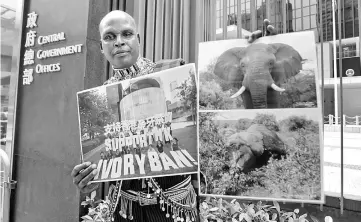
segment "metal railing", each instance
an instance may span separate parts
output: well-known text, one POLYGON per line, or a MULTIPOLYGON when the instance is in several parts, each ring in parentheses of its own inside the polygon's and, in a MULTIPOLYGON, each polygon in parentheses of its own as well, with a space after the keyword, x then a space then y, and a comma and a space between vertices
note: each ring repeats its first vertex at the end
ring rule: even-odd
MULTIPOLYGON (((342 121, 344 126, 354 126, 361 127, 361 116, 358 116, 350 117, 346 115, 343 115, 343 121, 342 121)), ((341 117, 337 117, 337 119, 334 115, 330 114, 328 116, 324 116, 324 124, 327 125, 337 125, 341 124, 341 117)))

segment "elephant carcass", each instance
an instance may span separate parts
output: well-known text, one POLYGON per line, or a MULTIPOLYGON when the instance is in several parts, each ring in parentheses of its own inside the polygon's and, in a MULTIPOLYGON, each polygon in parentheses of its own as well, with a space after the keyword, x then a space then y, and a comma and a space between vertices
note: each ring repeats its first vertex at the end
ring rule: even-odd
POLYGON ((256 161, 256 156, 258 152, 254 152, 251 148, 247 140, 249 136, 249 132, 240 132, 232 135, 227 139, 226 146, 228 150, 231 166, 240 168, 242 171, 246 172, 250 170, 255 165, 256 161))
POLYGON ((263 146, 265 150, 269 150, 273 152, 276 152, 280 154, 285 154, 286 152, 285 144, 281 138, 280 138, 276 132, 270 130, 265 126, 261 124, 252 124, 247 130, 247 132, 252 133, 250 134, 257 133, 262 135, 263 146))
POLYGON ((257 165, 257 161, 264 161, 264 152, 267 151, 273 153, 281 154, 285 154, 285 146, 283 142, 276 133, 268 129, 263 125, 255 124, 251 126, 245 131, 242 131, 234 134, 227 138, 226 142, 226 146, 230 155, 229 155, 231 166, 240 168, 243 172, 247 172, 253 169, 257 165))

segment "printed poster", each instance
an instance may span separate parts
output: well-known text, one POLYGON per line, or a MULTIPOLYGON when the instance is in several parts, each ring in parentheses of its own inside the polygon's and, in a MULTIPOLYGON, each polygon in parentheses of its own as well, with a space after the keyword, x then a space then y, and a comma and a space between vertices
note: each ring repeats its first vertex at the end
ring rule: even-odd
POLYGON ((82 91, 77 93, 78 103, 81 148, 83 160, 97 164, 98 174, 94 178, 93 182, 143 178, 197 173, 198 163, 196 112, 197 94, 195 79, 195 64, 186 65, 131 79, 82 91))
POLYGON ((238 39, 208 42, 200 43, 198 68, 199 86, 199 151, 201 180, 200 181, 200 194, 205 195, 244 199, 275 200, 291 202, 324 203, 322 158, 323 150, 323 118, 315 39, 315 32, 307 31, 260 38, 250 45, 245 39, 238 39))

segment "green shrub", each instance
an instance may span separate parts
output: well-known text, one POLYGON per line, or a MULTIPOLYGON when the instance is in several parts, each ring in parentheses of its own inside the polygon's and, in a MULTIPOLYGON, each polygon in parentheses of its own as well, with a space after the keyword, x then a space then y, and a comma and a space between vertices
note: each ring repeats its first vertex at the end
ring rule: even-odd
POLYGON ((269 114, 257 113, 256 117, 253 119, 252 124, 261 124, 267 127, 269 130, 274 131, 279 131, 279 125, 276 119, 275 115, 271 114, 269 114))

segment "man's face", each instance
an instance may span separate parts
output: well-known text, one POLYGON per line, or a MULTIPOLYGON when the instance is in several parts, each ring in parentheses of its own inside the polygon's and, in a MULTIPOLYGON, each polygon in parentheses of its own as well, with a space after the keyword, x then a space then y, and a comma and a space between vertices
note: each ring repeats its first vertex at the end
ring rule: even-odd
POLYGON ((139 42, 137 33, 134 22, 130 18, 123 16, 114 16, 107 19, 101 24, 100 29, 101 41, 103 50, 102 50, 107 60, 112 64, 114 68, 128 68, 136 63, 137 59, 139 55, 139 42))

